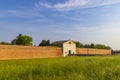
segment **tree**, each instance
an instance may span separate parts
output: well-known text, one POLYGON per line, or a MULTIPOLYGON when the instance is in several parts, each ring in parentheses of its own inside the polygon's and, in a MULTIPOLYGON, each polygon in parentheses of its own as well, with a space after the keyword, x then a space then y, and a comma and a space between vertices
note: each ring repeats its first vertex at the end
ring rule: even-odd
POLYGON ((27 46, 32 45, 32 37, 25 35, 19 34, 16 38, 11 41, 11 44, 16 45, 26 45, 27 46))
POLYGON ((1 45, 12 45, 8 42, 7 42, 1 41, 3 42, 0 42, 1 45))
POLYGON ((75 43, 77 48, 80 48, 84 45, 78 41, 74 41, 74 43, 75 43))
POLYGON ((16 45, 16 43, 17 39, 13 39, 11 42, 12 45, 16 45))
POLYGON ((102 44, 97 44, 96 43, 95 48, 100 49, 112 49, 110 47, 102 44))
POLYGON ((86 44, 82 47, 86 48, 90 48, 90 45, 88 44, 86 44))
POLYGON ((41 46, 50 46, 50 40, 42 40, 40 44, 38 45, 41 46))
POLYGON ((90 46, 90 48, 94 48, 94 43, 91 43, 90 46))

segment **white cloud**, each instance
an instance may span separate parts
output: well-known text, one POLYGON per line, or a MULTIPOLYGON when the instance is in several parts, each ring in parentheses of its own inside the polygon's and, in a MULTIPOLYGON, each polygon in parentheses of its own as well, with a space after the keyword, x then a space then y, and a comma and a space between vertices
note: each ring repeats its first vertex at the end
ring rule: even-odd
POLYGON ((120 0, 100 0, 102 1, 100 5, 107 5, 120 3, 120 0))
POLYGON ((50 3, 44 3, 40 2, 37 4, 34 5, 38 8, 44 7, 45 8, 51 8, 59 10, 70 10, 76 8, 85 6, 90 0, 69 0, 64 3, 58 3, 53 5, 50 3))
POLYGON ((103 6, 113 4, 120 3, 120 0, 68 0, 64 3, 58 3, 54 4, 48 3, 44 3, 40 2, 35 4, 36 7, 39 8, 44 8, 42 7, 46 8, 49 8, 63 11, 68 10, 66 11, 73 10, 83 8, 88 8, 92 7, 103 6))
POLYGON ((70 8, 77 7, 81 7, 85 5, 90 1, 88 0, 68 0, 68 2, 64 3, 65 4, 59 3, 55 5, 54 4, 54 8, 59 9, 70 8))

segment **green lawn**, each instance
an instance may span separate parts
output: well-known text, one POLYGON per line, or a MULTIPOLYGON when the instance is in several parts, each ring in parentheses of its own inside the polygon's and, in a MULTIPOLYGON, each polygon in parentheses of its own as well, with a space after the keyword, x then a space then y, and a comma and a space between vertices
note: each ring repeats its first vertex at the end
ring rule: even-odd
POLYGON ((0 80, 120 80, 120 55, 116 55, 114 56, 101 56, 83 57, 73 57, 57 58, 39 59, 35 59, 17 60, 10 60, 0 61, 0 80))

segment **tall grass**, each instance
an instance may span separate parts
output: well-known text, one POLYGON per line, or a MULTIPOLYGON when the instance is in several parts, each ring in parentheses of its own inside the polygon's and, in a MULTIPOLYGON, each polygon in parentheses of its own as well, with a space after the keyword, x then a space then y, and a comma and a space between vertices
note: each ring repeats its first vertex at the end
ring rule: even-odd
POLYGON ((10 60, 0 61, 0 80, 120 80, 120 56, 116 56, 118 55, 114 56, 102 56, 84 57, 75 57, 57 58, 40 59, 18 60, 10 60))

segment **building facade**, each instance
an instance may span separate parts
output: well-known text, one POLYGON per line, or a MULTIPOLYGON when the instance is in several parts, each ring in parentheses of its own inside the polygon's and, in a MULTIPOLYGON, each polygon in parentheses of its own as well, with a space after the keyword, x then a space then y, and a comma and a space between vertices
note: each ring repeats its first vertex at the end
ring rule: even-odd
POLYGON ((76 45, 73 41, 69 40, 65 42, 64 42, 62 47, 63 51, 63 56, 68 56, 69 55, 76 54, 76 45))
POLYGON ((56 45, 58 45, 56 46, 62 47, 62 52, 64 57, 70 55, 76 54, 76 44, 71 40, 66 40, 64 41, 57 41, 52 44, 56 45))

